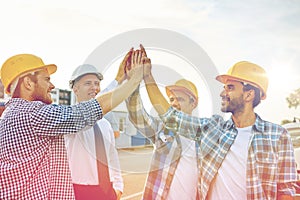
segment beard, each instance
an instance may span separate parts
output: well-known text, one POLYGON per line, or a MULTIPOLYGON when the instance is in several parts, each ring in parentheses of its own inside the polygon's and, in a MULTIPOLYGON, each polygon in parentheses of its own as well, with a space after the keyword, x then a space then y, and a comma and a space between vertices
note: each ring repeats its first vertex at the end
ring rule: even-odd
POLYGON ((33 97, 34 101, 40 101, 46 104, 51 104, 52 103, 52 99, 48 97, 48 95, 45 97, 40 96, 36 95, 33 96, 34 98, 33 97))
POLYGON ((244 96, 242 96, 235 98, 231 99, 230 97, 223 97, 223 101, 225 101, 225 102, 223 106, 222 104, 221 111, 225 113, 231 112, 232 114, 243 111, 245 106, 244 104, 243 97, 244 96))
POLYGON ((35 101, 40 101, 46 104, 50 104, 52 103, 52 99, 50 94, 43 90, 39 87, 36 87, 34 93, 32 95, 32 99, 35 101))

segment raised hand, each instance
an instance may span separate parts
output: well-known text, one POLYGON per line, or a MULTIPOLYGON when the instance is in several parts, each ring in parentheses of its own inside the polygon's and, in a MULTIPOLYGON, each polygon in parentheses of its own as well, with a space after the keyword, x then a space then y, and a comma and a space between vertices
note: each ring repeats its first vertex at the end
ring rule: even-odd
POLYGON ((147 77, 151 75, 151 71, 152 67, 151 63, 151 59, 147 57, 147 54, 145 49, 141 43, 140 45, 141 51, 142 51, 144 68, 143 75, 144 80, 146 76, 147 77))
MULTIPOLYGON (((138 79, 139 78, 143 79, 143 63, 144 59, 143 58, 143 54, 141 50, 135 50, 137 51, 133 51, 133 53, 131 55, 130 70, 127 71, 127 78, 129 79, 134 76, 138 79)), ((129 69, 128 67, 127 69, 129 69)))
POLYGON ((133 48, 130 49, 130 50, 125 56, 119 67, 118 72, 115 79, 120 85, 127 77, 127 70, 130 70, 131 56, 133 52, 133 48))

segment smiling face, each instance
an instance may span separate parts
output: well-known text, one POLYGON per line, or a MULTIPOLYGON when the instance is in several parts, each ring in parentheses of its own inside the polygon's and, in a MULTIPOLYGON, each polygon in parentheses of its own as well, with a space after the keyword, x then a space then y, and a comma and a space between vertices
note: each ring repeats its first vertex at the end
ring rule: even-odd
POLYGON ((73 90, 76 96, 76 98, 78 102, 87 101, 95 97, 100 91, 100 81, 96 75, 92 74, 88 74, 83 76, 77 81, 76 81, 74 85, 73 90))
POLYGON ((176 109, 186 113, 189 114, 191 114, 193 110, 194 110, 196 106, 195 102, 191 99, 189 95, 188 96, 185 92, 179 91, 172 91, 169 95, 169 101, 170 105, 176 109))
POLYGON ((55 88, 53 84, 51 83, 49 74, 46 70, 42 70, 36 73, 36 81, 32 82, 34 83, 33 89, 34 87, 34 89, 31 96, 32 96, 32 100, 37 101, 41 101, 47 104, 51 104, 52 102, 51 93, 50 95, 51 90, 55 88))
POLYGON ((224 87, 224 88, 220 95, 222 99, 221 100, 221 111, 224 112, 230 112, 233 114, 237 113, 238 112, 243 112, 245 107, 245 103, 244 99, 245 93, 243 90, 243 85, 241 82, 228 80, 225 84, 224 87))

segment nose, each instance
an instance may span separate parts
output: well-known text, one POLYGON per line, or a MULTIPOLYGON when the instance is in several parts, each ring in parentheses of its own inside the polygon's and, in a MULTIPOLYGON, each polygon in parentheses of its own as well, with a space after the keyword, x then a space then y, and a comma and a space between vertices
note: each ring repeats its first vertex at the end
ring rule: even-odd
POLYGON ((223 89, 220 94, 220 97, 225 97, 226 96, 226 92, 225 89, 223 89))
POLYGON ((174 107, 178 107, 178 103, 177 99, 175 99, 171 102, 171 106, 174 107))
POLYGON ((100 92, 100 85, 98 84, 93 84, 93 88, 97 94, 98 93, 100 92))
POLYGON ((51 90, 55 88, 54 84, 51 82, 50 83, 50 88, 51 90))

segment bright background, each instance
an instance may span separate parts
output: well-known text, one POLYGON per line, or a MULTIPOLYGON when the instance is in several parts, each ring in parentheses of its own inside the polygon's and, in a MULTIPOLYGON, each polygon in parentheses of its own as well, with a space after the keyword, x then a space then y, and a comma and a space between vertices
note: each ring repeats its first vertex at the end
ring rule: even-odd
POLYGON ((284 119, 292 120, 294 116, 300 116, 299 109, 289 109, 285 98, 294 90, 300 87, 300 70, 299 66, 300 60, 300 0, 254 0, 250 1, 230 0, 219 1, 215 0, 153 0, 149 1, 135 0, 120 1, 112 0, 87 0, 83 1, 53 0, 36 1, 32 0, 23 1, 13 0, 8 1, 0 0, 0 23, 1 27, 0 40, 0 61, 1 65, 9 56, 21 53, 30 53, 38 55, 47 63, 54 63, 59 67, 57 72, 52 79, 57 88, 68 89, 68 80, 73 70, 86 59, 89 54, 99 45, 114 36, 127 31, 143 28, 161 28, 175 31, 185 35, 200 45, 207 53, 217 67, 220 73, 225 73, 230 66, 241 60, 247 60, 263 66, 270 75, 270 84, 267 99, 255 110, 265 119, 279 123, 284 119))

